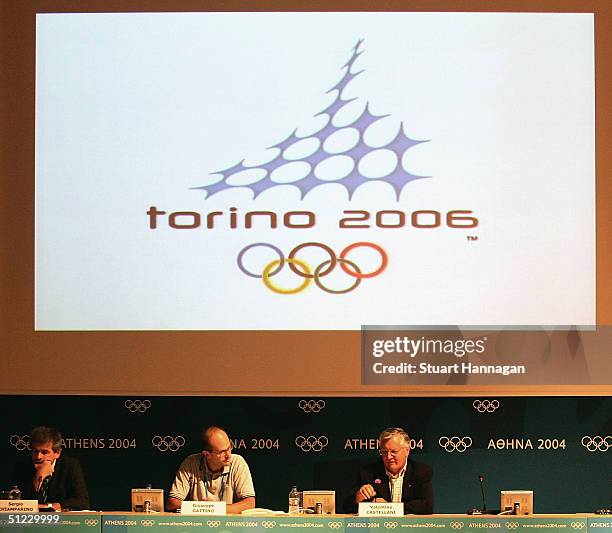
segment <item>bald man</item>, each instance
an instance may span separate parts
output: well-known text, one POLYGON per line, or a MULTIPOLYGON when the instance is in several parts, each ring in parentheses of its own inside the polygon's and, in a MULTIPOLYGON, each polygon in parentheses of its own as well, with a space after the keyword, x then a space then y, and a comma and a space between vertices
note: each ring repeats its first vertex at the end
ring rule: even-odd
POLYGON ((173 511, 180 508, 182 501, 225 501, 227 505, 227 512, 231 514, 238 514, 247 509, 255 508, 255 492, 250 471, 246 462, 241 456, 232 454, 232 444, 226 432, 220 427, 212 426, 203 430, 202 435, 205 447, 201 453, 190 455, 181 463, 170 491, 166 506, 166 511, 173 511))

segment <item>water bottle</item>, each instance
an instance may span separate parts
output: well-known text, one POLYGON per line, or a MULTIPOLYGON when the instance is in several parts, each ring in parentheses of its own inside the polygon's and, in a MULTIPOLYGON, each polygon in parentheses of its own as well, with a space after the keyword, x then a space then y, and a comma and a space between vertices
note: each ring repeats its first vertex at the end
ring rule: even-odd
POLYGON ((300 497, 296 486, 293 485, 288 497, 288 513, 297 513, 299 510, 300 497))
POLYGON ((21 492, 18 486, 17 485, 13 485, 13 486, 9 493, 9 499, 12 500, 21 500, 21 492))

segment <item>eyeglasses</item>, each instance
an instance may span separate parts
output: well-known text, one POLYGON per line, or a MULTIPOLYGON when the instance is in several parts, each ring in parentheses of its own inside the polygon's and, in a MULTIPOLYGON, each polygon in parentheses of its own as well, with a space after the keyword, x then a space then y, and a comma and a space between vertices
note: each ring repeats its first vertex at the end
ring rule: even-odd
POLYGON ((379 449, 378 451, 379 455, 384 456, 382 457, 389 455, 393 457, 395 457, 403 450, 405 450, 405 448, 400 448, 399 450, 395 450, 379 449))
POLYGON ((231 446, 227 448, 227 449, 219 451, 213 451, 209 450, 208 449, 209 453, 216 455, 218 457, 220 457, 226 454, 229 455, 232 453, 233 447, 234 446, 231 446))

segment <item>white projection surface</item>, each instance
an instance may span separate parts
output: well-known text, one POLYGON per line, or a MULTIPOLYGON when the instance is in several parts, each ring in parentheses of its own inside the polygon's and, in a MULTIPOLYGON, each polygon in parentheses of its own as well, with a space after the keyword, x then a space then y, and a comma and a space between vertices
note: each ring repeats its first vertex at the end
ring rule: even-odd
POLYGON ((364 324, 593 324, 595 320, 595 205, 594 48, 593 14, 441 13, 152 13, 148 14, 42 14, 37 16, 36 73, 36 265, 35 328, 44 330, 357 330, 364 324))

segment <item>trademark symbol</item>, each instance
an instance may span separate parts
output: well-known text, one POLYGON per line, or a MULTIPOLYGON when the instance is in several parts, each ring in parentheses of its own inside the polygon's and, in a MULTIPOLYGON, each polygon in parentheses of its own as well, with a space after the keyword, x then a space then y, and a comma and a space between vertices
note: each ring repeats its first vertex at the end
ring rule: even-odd
POLYGON ((478 240, 478 236, 468 235, 467 238, 468 241, 476 241, 478 240))

